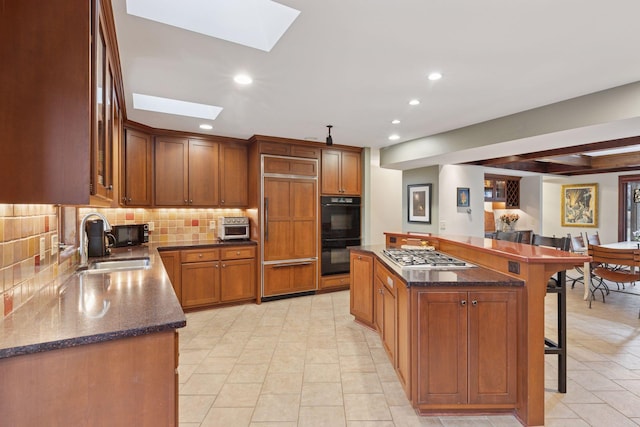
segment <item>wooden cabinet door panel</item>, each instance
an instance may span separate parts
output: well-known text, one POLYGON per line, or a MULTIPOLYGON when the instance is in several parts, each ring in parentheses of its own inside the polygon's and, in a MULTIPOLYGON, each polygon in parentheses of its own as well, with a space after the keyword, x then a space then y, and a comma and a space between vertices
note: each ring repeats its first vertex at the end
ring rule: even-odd
POLYGON ((417 352, 418 356, 416 361, 417 371, 414 375, 417 391, 415 398, 418 404, 458 404, 467 403, 467 325, 466 292, 419 292, 417 296, 417 309, 418 316, 415 335, 418 339, 417 344, 417 352))
POLYGON ((183 263, 181 268, 182 272, 182 301, 183 307, 190 307, 210 304, 215 303, 220 301, 219 270, 219 261, 211 261, 209 262, 183 263))
POLYGON ((314 260, 313 262, 302 263, 292 266, 292 282, 291 287, 294 292, 315 290, 317 281, 317 264, 314 260))
POLYGON ((324 194, 341 194, 340 189, 340 151, 332 150, 322 150, 321 181, 321 192, 324 194))
POLYGON ((188 199, 188 140, 176 138, 156 138, 155 147, 155 204, 162 206, 186 206, 188 199))
POLYGON ((373 324, 374 310, 373 257, 370 256, 352 252, 350 256, 350 312, 357 319, 369 325, 373 324))
POLYGON ((343 194, 354 195, 360 195, 361 191, 361 166, 360 153, 350 152, 342 152, 341 167, 341 189, 343 194))
POLYGON ((396 345, 395 341, 396 337, 396 299, 394 294, 384 285, 382 294, 383 300, 383 308, 382 312, 383 316, 382 327, 382 342, 383 346, 394 366, 395 366, 396 357, 396 353, 395 349, 396 345))
POLYGON ((396 299, 397 320, 396 329, 396 339, 397 343, 396 350, 396 372, 408 398, 410 399, 411 360, 410 331, 410 309, 409 290, 404 284, 400 283, 397 288, 396 299))
POLYGON ((220 279, 220 300, 223 302, 255 298, 255 259, 243 259, 241 260, 226 260, 221 262, 220 279))
POLYGON ((181 291, 181 266, 180 251, 161 251, 160 256, 162 261, 166 272, 173 287, 177 297, 180 302, 182 302, 181 291))
POLYGON ((124 147, 124 174, 123 204, 130 206, 151 206, 152 202, 152 188, 151 184, 152 174, 152 139, 150 135, 140 132, 132 130, 127 130, 126 133, 124 147))
POLYGON ((217 143, 208 141, 189 140, 188 165, 188 185, 189 199, 188 204, 195 206, 215 206, 219 204, 219 189, 218 170, 219 148, 217 143))
POLYGON ((263 295, 265 297, 288 293, 291 291, 291 270, 289 267, 274 265, 265 265, 263 271, 263 280, 264 284, 263 295))
POLYGON ((220 161, 219 165, 220 175, 220 205, 224 207, 243 207, 248 205, 248 152, 247 147, 243 145, 227 144, 220 145, 220 161))
POLYGON ((374 292, 375 290, 374 299, 374 326, 377 331, 382 332, 383 328, 384 306, 384 292, 383 290, 384 286, 380 278, 376 275, 374 278, 374 292))
POLYGON ((516 292, 469 292, 469 303, 469 393, 470 403, 495 404, 516 402, 517 333, 517 297, 516 292))
POLYGON ((269 219, 267 227, 269 227, 265 230, 264 249, 264 259, 268 261, 284 260, 293 258, 291 245, 293 232, 291 229, 291 224, 289 220, 279 221, 269 219))

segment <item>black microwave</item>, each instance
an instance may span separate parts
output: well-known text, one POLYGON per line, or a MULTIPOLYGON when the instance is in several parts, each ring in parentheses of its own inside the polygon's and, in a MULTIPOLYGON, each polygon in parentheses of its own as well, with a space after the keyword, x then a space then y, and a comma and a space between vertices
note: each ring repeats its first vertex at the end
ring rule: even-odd
POLYGON ((117 247, 136 246, 149 242, 149 228, 148 224, 132 224, 130 225, 113 225, 111 232, 113 236, 113 247, 117 247))

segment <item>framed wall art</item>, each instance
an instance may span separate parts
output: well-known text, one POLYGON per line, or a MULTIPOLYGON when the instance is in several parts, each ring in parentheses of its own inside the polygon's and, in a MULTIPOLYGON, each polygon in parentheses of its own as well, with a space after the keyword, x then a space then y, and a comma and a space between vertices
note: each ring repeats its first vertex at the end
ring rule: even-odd
POLYGON ((598 183, 592 184, 562 185, 561 198, 561 226, 588 227, 598 227, 598 183))
POLYGON ((470 199, 469 201, 470 192, 469 188, 464 188, 458 187, 457 190, 457 207, 469 207, 470 205, 470 199))
POLYGON ((418 222, 431 224, 431 204, 432 184, 418 184, 414 185, 408 185, 408 222, 418 222))

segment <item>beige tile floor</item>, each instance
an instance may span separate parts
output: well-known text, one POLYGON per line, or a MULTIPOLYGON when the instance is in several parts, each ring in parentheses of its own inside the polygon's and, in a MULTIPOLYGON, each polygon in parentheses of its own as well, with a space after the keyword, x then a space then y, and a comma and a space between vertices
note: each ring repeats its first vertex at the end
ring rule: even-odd
MULTIPOLYGON (((259 427, 318 426, 388 427, 397 426, 520 426, 513 416, 444 417, 418 417, 406 399, 377 334, 355 323, 349 313, 349 292, 343 292, 293 298, 256 305, 251 304, 203 311, 187 314, 187 327, 180 331, 180 426, 224 427, 245 426, 259 427)), ((582 298, 582 285, 568 291, 568 393, 556 393, 557 356, 547 355, 545 371, 546 399, 546 426, 602 426, 611 427, 640 425, 640 321, 638 315, 640 296, 612 294, 605 301, 594 302, 591 310, 582 298)), ((550 337, 555 323, 555 296, 548 295, 546 311, 550 337)))

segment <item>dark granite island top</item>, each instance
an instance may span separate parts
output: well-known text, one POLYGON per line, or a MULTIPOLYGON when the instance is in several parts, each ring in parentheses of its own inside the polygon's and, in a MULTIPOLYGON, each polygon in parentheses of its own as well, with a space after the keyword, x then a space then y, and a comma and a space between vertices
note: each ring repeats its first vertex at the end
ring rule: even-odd
MULTIPOLYGON (((115 259, 149 257, 151 263, 147 269, 131 270, 97 274, 71 272, 54 278, 30 300, 0 322, 0 359, 16 356, 114 340, 181 328, 186 325, 186 318, 167 275, 158 251, 202 247, 222 247, 230 245, 256 245, 255 241, 222 243, 216 241, 197 242, 173 242, 114 249, 112 255, 103 259, 115 259)), ((99 260, 93 257, 90 261, 99 260)))
POLYGON ((407 286, 513 286, 524 286, 524 281, 512 277, 493 270, 478 266, 462 268, 442 269, 433 269, 416 267, 406 268, 402 268, 387 258, 382 252, 386 245, 365 245, 363 246, 355 246, 349 247, 350 250, 366 252, 374 254, 385 266, 397 274, 407 286))

